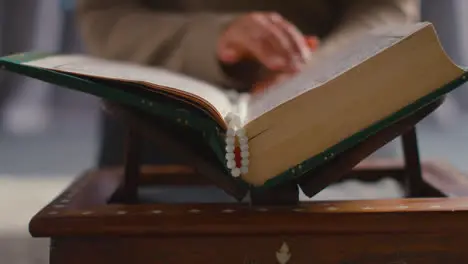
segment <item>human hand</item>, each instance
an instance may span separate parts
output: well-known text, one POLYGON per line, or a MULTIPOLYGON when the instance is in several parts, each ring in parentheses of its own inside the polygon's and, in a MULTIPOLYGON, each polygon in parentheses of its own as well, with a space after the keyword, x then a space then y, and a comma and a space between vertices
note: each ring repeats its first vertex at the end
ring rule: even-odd
POLYGON ((280 15, 276 13, 272 13, 254 12, 240 17, 231 23, 219 39, 217 49, 217 53, 220 61, 226 64, 234 64, 245 59, 253 59, 272 71, 278 71, 293 72, 298 70, 305 64, 309 57, 311 52, 305 37, 295 26, 280 15))
MULTIPOLYGON (((250 92, 254 94, 256 93, 260 93, 262 91, 275 84, 283 81, 292 77, 295 73, 285 72, 272 72, 264 79, 260 80, 253 85, 250 92)), ((308 36, 305 39, 307 43, 308 47, 311 52, 317 49, 319 44, 319 41, 317 37, 308 36)))

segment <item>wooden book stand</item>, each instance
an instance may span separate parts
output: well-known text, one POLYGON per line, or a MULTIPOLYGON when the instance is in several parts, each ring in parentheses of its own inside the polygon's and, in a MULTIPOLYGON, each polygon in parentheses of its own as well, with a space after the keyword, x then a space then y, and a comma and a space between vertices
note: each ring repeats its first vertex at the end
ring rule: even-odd
MULTIPOLYGON (((120 106, 108 105, 109 111, 129 126, 127 158, 124 168, 104 168, 86 172, 31 220, 30 231, 34 237, 51 237, 50 264, 127 263, 138 264, 159 263, 170 264, 174 263, 273 264, 371 264, 382 263, 403 264, 468 263, 468 253, 464 244, 468 230, 468 198, 448 198, 439 190, 422 179, 423 167, 420 163, 414 126, 442 103, 442 99, 430 104, 334 158, 316 170, 310 172, 297 182, 285 183, 267 191, 250 190, 235 186, 224 177, 215 177, 223 171, 210 163, 210 155, 203 152, 193 139, 182 136, 163 122, 120 106), (307 196, 312 196, 336 181, 349 179, 374 180, 389 176, 395 178, 406 187, 407 198, 379 200, 299 202, 299 187, 307 196), (142 186, 165 186, 210 185, 215 184, 240 201, 248 194, 249 202, 229 203, 192 203, 172 204, 142 200, 138 190, 142 186), (186 166, 140 166, 139 157, 140 140, 142 136, 152 139, 158 148, 186 159, 186 166), (405 160, 403 166, 369 166, 360 162, 373 152, 402 135, 405 160)), ((463 182, 454 174, 446 173, 447 182, 463 182)))

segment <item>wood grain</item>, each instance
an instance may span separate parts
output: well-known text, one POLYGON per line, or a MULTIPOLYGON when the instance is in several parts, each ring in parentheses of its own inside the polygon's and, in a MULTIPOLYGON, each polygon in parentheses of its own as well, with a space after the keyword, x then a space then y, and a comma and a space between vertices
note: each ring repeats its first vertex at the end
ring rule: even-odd
POLYGON ((468 263, 468 254, 462 245, 465 240, 464 235, 426 234, 403 233, 399 234, 369 234, 364 233, 347 235, 335 234, 299 235, 283 235, 263 236, 259 235, 245 236, 159 237, 140 237, 79 238, 75 239, 65 238, 54 239, 51 251, 51 264, 80 264, 84 263, 99 264, 125 264, 129 263, 140 264, 154 263, 175 264, 185 263, 198 264, 212 263, 233 264, 272 264, 279 263, 278 258, 289 255, 288 263, 293 264, 437 264, 453 264, 468 263), (277 258, 277 254, 284 242, 290 250, 277 258))
MULTIPOLYGON (((249 263, 280 263, 276 254, 285 242, 290 251, 280 254, 280 258, 290 254, 290 261, 282 263, 368 264, 380 263, 389 264, 451 264, 468 263, 468 253, 465 249, 465 241, 468 234, 468 197, 448 198, 419 198, 351 201, 321 201, 302 203, 292 206, 275 206, 242 204, 126 204, 115 202, 113 198, 124 180, 122 168, 110 168, 86 172, 31 220, 30 231, 34 237, 51 237, 50 264, 80 264, 85 262, 93 264, 202 263, 249 263)), ((184 177, 189 177, 189 170, 177 166, 145 167, 141 174, 141 178, 158 178, 158 172, 176 177, 180 171, 184 177)), ((392 162, 381 162, 379 169, 384 169, 392 162)), ((369 164, 361 164, 360 169, 373 169, 369 164)))
POLYGON ((248 204, 159 204, 133 205, 109 202, 123 180, 122 170, 106 170, 90 171, 42 210, 31 220, 30 229, 33 236, 118 235, 224 235, 283 234, 316 234, 326 232, 338 233, 419 232, 465 232, 468 219, 468 197, 452 198, 398 199, 350 201, 334 201, 301 203, 296 206, 252 206, 248 204))
POLYGON ((189 166, 195 168, 198 173, 218 187, 222 189, 238 200, 242 200, 248 192, 248 185, 242 183, 237 179, 228 176, 223 168, 219 163, 214 154, 206 145, 199 143, 204 140, 198 134, 193 131, 184 130, 176 126, 165 120, 134 109, 115 104, 109 102, 105 104, 106 110, 120 122, 138 132, 138 136, 149 139, 158 149, 164 150, 164 154, 169 156, 176 157, 184 164, 189 166))

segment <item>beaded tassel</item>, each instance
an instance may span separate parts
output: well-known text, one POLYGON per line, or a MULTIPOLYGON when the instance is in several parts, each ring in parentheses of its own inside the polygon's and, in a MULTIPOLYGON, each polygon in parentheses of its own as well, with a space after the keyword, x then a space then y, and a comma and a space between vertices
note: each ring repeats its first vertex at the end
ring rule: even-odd
POLYGON ((246 174, 248 172, 249 156, 249 152, 248 139, 243 128, 240 128, 240 118, 231 113, 226 116, 226 120, 228 123, 228 129, 226 133, 226 162, 227 167, 231 170, 231 175, 234 177, 238 177, 242 174, 246 174), (239 145, 240 146, 236 146, 236 142, 239 145), (236 141, 237 136, 237 142, 236 141))

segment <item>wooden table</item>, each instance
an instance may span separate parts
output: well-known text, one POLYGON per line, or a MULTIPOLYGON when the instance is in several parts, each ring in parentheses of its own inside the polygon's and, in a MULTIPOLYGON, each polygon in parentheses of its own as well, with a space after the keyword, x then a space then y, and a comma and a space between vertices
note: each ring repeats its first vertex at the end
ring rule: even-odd
POLYGON ((50 257, 52 264, 128 264, 171 263, 274 264, 431 264, 468 263, 466 244, 468 232, 468 197, 447 198, 445 194, 465 194, 468 189, 467 178, 456 171, 436 163, 420 162, 414 125, 440 105, 441 100, 429 105, 372 136, 358 145, 338 155, 332 160, 296 181, 286 183, 267 191, 250 190, 250 203, 202 203, 170 204, 144 201, 139 193, 140 187, 159 186, 216 185, 235 197, 243 197, 245 190, 237 189, 227 181, 217 181, 216 173, 223 173, 210 165, 200 153, 188 147, 191 142, 184 142, 183 138, 173 138, 170 132, 155 128, 156 122, 117 108, 117 115, 134 129, 129 132, 126 166, 121 168, 104 168, 88 171, 34 217, 29 225, 32 236, 51 238, 50 257), (310 197, 334 182, 355 178, 362 180, 376 180, 387 176, 397 179, 407 190, 405 198, 397 199, 350 201, 302 202, 298 200, 299 187, 310 197), (142 166, 139 162, 138 135, 145 135, 169 150, 182 150, 187 159, 185 166, 142 166), (401 135, 405 156, 404 161, 362 162, 365 158, 380 147, 401 135))
MULTIPOLYGON (((34 237, 51 237, 50 258, 51 264, 114 263, 132 263, 136 264, 159 263, 282 263, 359 264, 392 263, 397 264, 468 263, 468 254, 466 247, 468 232, 468 198, 423 198, 347 201, 303 202, 295 206, 251 206, 247 204, 141 204, 131 205, 114 202, 113 198, 121 185, 124 177, 122 168, 87 172, 33 218, 29 229, 34 237)), ((150 173, 144 174, 144 179, 156 178, 163 175, 178 178, 196 177, 189 169, 177 167, 146 168, 150 173)))

